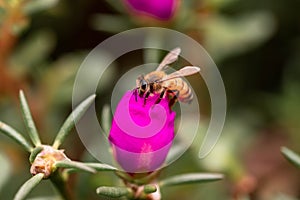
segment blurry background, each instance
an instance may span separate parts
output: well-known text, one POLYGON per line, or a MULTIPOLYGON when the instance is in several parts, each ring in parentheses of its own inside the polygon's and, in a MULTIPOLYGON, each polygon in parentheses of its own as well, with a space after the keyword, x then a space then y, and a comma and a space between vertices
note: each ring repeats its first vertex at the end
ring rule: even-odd
MULTIPOLYGON (((26 94, 43 141, 50 144, 56 133, 71 109, 72 89, 76 72, 87 53, 102 41, 116 33, 136 27, 155 26, 170 28, 187 34, 204 46, 219 68, 226 88, 228 104, 227 120, 221 137, 213 152, 205 159, 199 160, 197 156, 198 149, 192 146, 183 156, 162 172, 162 178, 175 174, 198 171, 225 173, 226 179, 222 181, 208 184, 169 188, 162 191, 164 199, 296 199, 300 197, 300 171, 286 161, 280 153, 280 147, 284 145, 300 153, 300 117, 300 27, 299 14, 300 2, 296 0, 263 0, 242 1, 238 0, 177 0, 178 4, 168 19, 164 19, 135 10, 123 1, 99 0, 0 0, 0 120, 9 124, 25 135, 26 131, 23 124, 17 96, 20 88, 24 89, 26 94)), ((8 138, 0 134, 0 199, 11 199, 22 183, 30 177, 28 155, 17 145, 8 138)), ((116 181, 112 173, 100 173, 96 175, 81 174, 73 177, 69 184, 80 199, 102 199, 95 194, 95 188, 101 185, 113 185, 116 181)), ((116 61, 114 69, 109 73, 109 78, 114 81, 133 66, 143 63, 143 51, 134 51, 116 61)), ((73 160, 92 160, 74 131, 62 147, 73 160)), ((53 196, 54 190, 49 182, 45 181, 33 191, 32 196, 53 196)), ((113 84, 108 84, 96 100, 100 113, 104 104, 109 102, 113 84)), ((208 97, 200 103, 204 118, 209 119, 210 103, 208 97)), ((161 52, 161 58, 166 52, 161 52)), ((194 79, 189 79, 193 85, 194 79)))

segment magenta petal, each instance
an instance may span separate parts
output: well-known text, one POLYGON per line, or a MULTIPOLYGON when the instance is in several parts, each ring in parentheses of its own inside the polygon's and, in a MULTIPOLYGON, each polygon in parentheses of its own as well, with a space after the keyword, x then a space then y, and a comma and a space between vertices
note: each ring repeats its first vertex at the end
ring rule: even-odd
POLYGON ((163 98, 159 104, 155 104, 155 102, 159 97, 159 95, 150 96, 147 100, 146 106, 144 103, 144 98, 138 96, 137 101, 136 102, 135 95, 130 91, 128 91, 119 102, 115 112, 109 137, 109 140, 112 145, 116 159, 123 169, 132 173, 153 171, 162 165, 172 144, 174 137, 174 125, 175 113, 169 109, 168 102, 168 98, 163 98))
POLYGON ((137 12, 145 13, 158 18, 162 20, 166 20, 170 19, 173 15, 177 4, 177 0, 124 0, 129 7, 137 12))
MULTIPOLYGON (((151 151, 147 153, 135 153, 124 150, 120 148, 116 145, 113 145, 113 150, 117 161, 122 167, 126 172, 133 173, 140 173, 151 172, 157 170, 163 164, 168 153, 170 148, 171 148, 172 143, 170 143, 166 145, 166 146, 159 150, 155 151, 151 151)), ((145 145, 145 148, 147 148, 147 145, 145 145)))

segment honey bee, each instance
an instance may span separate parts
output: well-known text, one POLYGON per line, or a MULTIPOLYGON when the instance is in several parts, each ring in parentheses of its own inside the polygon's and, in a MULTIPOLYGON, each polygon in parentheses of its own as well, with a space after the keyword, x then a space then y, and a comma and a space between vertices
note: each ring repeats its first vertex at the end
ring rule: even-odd
POLYGON ((200 71, 200 68, 195 66, 186 66, 181 69, 170 74, 167 74, 163 71, 168 68, 168 65, 176 61, 181 51, 181 48, 176 48, 166 55, 155 71, 153 71, 145 75, 140 75, 136 80, 136 89, 134 90, 136 97, 137 101, 137 95, 144 98, 144 104, 146 104, 147 99, 151 94, 158 93, 160 94, 159 98, 157 99, 155 103, 159 103, 164 96, 168 94, 170 98, 169 103, 169 107, 172 107, 176 102, 178 100, 185 103, 189 103, 193 100, 193 95, 190 87, 181 77, 192 75, 200 71))

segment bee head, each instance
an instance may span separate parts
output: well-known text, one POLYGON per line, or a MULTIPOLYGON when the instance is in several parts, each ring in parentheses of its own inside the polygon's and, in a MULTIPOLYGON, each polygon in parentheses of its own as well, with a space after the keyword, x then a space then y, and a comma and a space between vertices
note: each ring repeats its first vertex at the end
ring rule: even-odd
POLYGON ((148 86, 148 84, 143 75, 141 75, 137 78, 136 83, 136 84, 138 91, 139 95, 143 95, 146 91, 148 86))
POLYGON ((145 92, 147 88, 148 84, 143 78, 141 81, 140 79, 140 88, 139 86, 140 91, 145 92))

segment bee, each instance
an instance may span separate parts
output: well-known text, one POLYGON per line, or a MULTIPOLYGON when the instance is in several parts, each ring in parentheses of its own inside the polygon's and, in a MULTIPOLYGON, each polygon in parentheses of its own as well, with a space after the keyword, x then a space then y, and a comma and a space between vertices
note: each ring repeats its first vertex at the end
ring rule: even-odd
POLYGON ((170 74, 167 74, 163 71, 168 68, 169 65, 177 60, 181 50, 180 48, 175 48, 166 55, 155 71, 153 71, 145 75, 140 75, 136 80, 136 87, 134 91, 136 96, 137 101, 137 95, 144 98, 144 106, 148 98, 151 94, 158 93, 160 94, 158 98, 155 103, 160 103, 161 99, 165 97, 165 95, 169 95, 170 99, 169 100, 169 107, 172 107, 176 102, 178 100, 185 103, 189 103, 193 100, 193 95, 191 89, 187 83, 181 77, 192 75, 199 72, 201 68, 194 66, 186 66, 181 69, 170 74))

